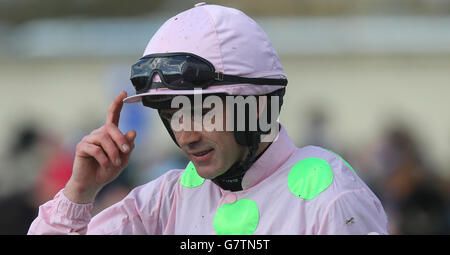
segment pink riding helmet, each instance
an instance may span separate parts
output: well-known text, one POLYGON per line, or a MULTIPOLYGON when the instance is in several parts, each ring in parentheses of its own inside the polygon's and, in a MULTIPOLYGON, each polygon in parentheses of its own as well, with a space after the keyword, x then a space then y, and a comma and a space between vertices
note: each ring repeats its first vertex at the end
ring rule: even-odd
MULTIPOLYGON (((213 64, 216 70, 225 74, 251 78, 265 78, 286 79, 285 75, 278 56, 266 34, 256 22, 242 12, 236 9, 215 5, 200 4, 171 18, 163 24, 150 41, 145 49, 144 56, 157 53, 186 52, 200 56, 213 64)), ((202 90, 202 94, 254 95, 264 95, 280 89, 285 88, 284 86, 243 84, 227 84, 229 85, 212 86, 202 90)), ((194 90, 172 90, 168 88, 153 88, 144 93, 127 97, 123 102, 128 103, 140 102, 143 96, 164 95, 194 95, 194 90)), ((156 73, 153 78, 154 83, 160 81, 160 76, 156 73)))

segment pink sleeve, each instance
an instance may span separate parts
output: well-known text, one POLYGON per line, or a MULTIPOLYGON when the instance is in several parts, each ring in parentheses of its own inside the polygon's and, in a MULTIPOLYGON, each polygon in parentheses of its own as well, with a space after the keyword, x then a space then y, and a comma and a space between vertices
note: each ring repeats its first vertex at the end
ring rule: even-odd
POLYGON ((44 234, 68 234, 73 233, 86 234, 88 225, 91 219, 90 211, 92 210, 94 204, 78 204, 74 203, 65 197, 61 189, 54 198, 54 199, 40 206, 38 216, 32 223, 28 232, 29 235, 44 234))
POLYGON ((28 232, 29 235, 40 234, 47 234, 51 235, 60 234, 147 234, 149 233, 142 223, 142 218, 139 214, 136 207, 136 200, 138 199, 136 195, 141 188, 137 188, 131 192, 128 196, 121 201, 104 210, 92 218, 90 212, 93 207, 93 203, 87 204, 77 204, 72 202, 64 195, 63 190, 59 191, 54 199, 40 206, 38 216, 32 223, 28 232))
POLYGON ((325 215, 320 226, 319 234, 340 235, 350 234, 351 235, 384 234, 388 234, 388 225, 387 218, 380 202, 377 197, 364 188, 356 190, 350 190, 342 192, 332 200, 326 208, 325 215))
POLYGON ((91 217, 90 211, 92 210, 94 204, 78 204, 74 203, 64 196, 63 190, 59 191, 54 199, 40 206, 38 216, 31 225, 28 234, 68 234, 72 233, 81 234, 161 234, 168 223, 171 210, 172 203, 180 174, 183 170, 172 170, 153 181, 135 188, 123 199, 119 202, 105 209, 94 217, 91 217))

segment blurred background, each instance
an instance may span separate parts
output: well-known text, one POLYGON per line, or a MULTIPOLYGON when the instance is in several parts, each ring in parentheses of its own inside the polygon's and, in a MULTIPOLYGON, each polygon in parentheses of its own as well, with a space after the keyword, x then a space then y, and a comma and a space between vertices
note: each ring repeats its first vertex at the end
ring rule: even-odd
MULTIPOLYGON (((238 8, 256 20, 267 33, 279 54, 289 82, 280 120, 299 147, 311 144, 325 147, 339 154, 351 164, 358 174, 373 190, 381 200, 389 218, 391 234, 450 234, 450 115, 450 1, 446 0, 271 0, 245 1, 208 1, 208 3, 238 8)), ((0 234, 25 234, 37 214, 38 206, 51 199, 65 184, 70 176, 75 147, 82 137, 104 124, 108 106, 120 91, 125 90, 130 94, 134 93, 129 78, 130 67, 142 54, 148 41, 165 20, 193 6, 198 1, 152 0, 89 0, 0 0, 0 85, 2 98, 0 104, 0 234)), ((184 168, 187 163, 153 111, 138 104, 127 104, 123 109, 119 128, 124 132, 134 128, 137 132, 137 147, 126 170, 100 193, 95 205, 93 215, 124 197, 133 187, 143 184, 174 168, 184 168)))

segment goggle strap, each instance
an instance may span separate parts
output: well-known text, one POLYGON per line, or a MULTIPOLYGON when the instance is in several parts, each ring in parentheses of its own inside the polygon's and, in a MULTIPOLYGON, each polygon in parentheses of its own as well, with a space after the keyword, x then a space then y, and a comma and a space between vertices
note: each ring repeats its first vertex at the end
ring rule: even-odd
MULTIPOLYGON (((259 78, 248 78, 230 75, 223 75, 223 80, 221 81, 214 80, 208 87, 215 86, 227 85, 238 84, 246 84, 263 85, 286 86, 288 81, 285 79, 281 79, 259 78)), ((147 92, 148 88, 155 89, 166 88, 168 87, 161 82, 153 82, 152 83, 150 79, 151 85, 149 86, 145 86, 146 89, 136 92, 139 94, 147 92)), ((186 90, 186 88, 180 88, 180 90, 186 90)), ((201 86, 198 87, 201 88, 201 86)))
POLYGON ((216 79, 218 75, 216 75, 214 84, 220 83, 225 84, 245 84, 245 83, 257 85, 271 85, 286 86, 287 84, 287 79, 283 79, 263 78, 250 78, 231 75, 229 75, 221 73, 221 77, 220 75, 221 80, 216 79))

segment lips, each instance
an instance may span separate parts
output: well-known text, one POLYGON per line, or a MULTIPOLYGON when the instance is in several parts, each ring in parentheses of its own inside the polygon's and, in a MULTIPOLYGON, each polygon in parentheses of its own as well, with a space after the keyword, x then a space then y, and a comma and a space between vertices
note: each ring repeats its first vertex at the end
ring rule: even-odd
POLYGON ((210 150, 199 151, 201 152, 192 153, 192 155, 197 156, 195 157, 199 157, 207 154, 214 149, 208 149, 210 150))
POLYGON ((189 153, 192 157, 193 160, 197 162, 204 162, 210 159, 212 156, 214 149, 211 148, 211 149, 204 150, 195 152, 191 152, 189 153))

